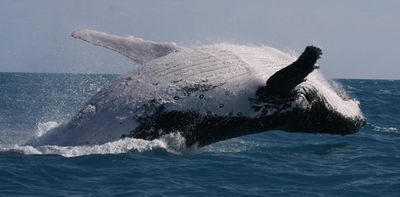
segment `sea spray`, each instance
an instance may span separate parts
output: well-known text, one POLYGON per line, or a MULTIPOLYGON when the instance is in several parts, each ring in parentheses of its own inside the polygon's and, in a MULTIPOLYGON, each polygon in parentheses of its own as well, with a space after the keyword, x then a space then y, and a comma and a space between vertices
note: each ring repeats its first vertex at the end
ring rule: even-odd
POLYGON ((59 126, 59 124, 57 122, 53 121, 50 121, 46 122, 39 122, 37 125, 37 129, 35 133, 34 137, 39 137, 45 134, 52 129, 53 129, 59 126))
POLYGON ((185 139, 178 133, 171 133, 162 137, 162 138, 149 141, 147 140, 131 138, 126 138, 102 144, 96 145, 68 146, 46 145, 40 146, 18 145, 17 144, 13 145, 4 146, 0 145, 0 152, 13 152, 25 154, 51 154, 60 155, 66 157, 73 157, 86 155, 99 154, 118 154, 132 152, 140 152, 151 151, 157 149, 163 149, 170 153, 177 154, 184 152, 186 149, 185 143, 185 139))

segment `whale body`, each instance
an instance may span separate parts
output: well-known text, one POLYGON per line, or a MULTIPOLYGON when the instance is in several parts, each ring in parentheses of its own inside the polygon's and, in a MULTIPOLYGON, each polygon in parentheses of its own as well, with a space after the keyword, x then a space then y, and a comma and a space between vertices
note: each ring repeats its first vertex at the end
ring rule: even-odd
POLYGON ((79 30, 72 33, 72 37, 113 50, 129 58, 140 65, 129 72, 120 76, 108 86, 98 92, 86 104, 68 123, 28 142, 32 145, 62 145, 66 146, 99 144, 128 137, 150 140, 172 133, 178 133, 185 138, 187 146, 197 145, 202 146, 234 137, 276 129, 291 132, 324 133, 344 135, 357 132, 366 122, 357 100, 350 99, 325 79, 317 68, 316 62, 322 53, 318 47, 308 46, 301 56, 292 55, 270 47, 242 46, 227 44, 216 44, 189 48, 170 43, 159 43, 145 40, 131 36, 121 37, 90 30, 79 30))

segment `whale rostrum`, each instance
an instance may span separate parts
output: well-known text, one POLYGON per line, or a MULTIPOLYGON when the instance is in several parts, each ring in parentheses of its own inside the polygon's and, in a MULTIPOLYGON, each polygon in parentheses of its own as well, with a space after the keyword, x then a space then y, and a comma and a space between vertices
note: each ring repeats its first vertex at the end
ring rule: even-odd
POLYGON ((217 44, 195 47, 185 47, 170 43, 160 43, 144 40, 133 36, 121 37, 90 30, 79 30, 72 33, 72 37, 113 50, 131 59, 140 65, 131 71, 120 76, 108 86, 98 92, 67 124, 29 142, 34 145, 46 144, 69 145, 98 144, 127 137, 153 140, 171 133, 178 133, 185 138, 187 146, 203 146, 226 139, 271 130, 282 130, 290 132, 321 133, 345 135, 357 132, 366 122, 357 100, 350 99, 323 77, 316 64, 322 53, 320 48, 309 45, 299 57, 268 47, 243 46, 228 44, 217 44))

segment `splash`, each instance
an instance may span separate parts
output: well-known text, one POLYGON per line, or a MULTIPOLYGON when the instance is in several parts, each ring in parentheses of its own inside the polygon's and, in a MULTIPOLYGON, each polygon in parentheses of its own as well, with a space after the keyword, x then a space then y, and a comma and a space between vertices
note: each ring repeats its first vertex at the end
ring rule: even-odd
POLYGON ((37 129, 34 135, 34 137, 38 137, 42 136, 52 129, 53 129, 59 126, 59 124, 57 122, 53 121, 50 121, 46 122, 39 122, 37 125, 37 129))
POLYGON ((131 138, 127 138, 98 145, 67 146, 46 145, 42 146, 31 146, 17 145, 6 146, 0 145, 0 152, 12 152, 25 154, 30 155, 34 155, 51 154, 60 155, 66 157, 72 157, 96 154, 118 154, 132 152, 143 152, 150 151, 158 149, 163 149, 170 153, 176 154, 180 154, 186 150, 185 139, 178 133, 172 133, 162 137, 159 139, 149 141, 140 139, 131 138))
POLYGON ((344 100, 349 100, 350 98, 342 84, 341 85, 338 81, 330 80, 329 82, 334 91, 344 100))

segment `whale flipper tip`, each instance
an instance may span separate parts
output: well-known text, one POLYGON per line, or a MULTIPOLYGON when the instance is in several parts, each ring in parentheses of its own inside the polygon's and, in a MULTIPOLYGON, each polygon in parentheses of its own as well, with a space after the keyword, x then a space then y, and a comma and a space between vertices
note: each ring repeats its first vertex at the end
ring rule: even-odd
POLYGON ((259 96, 264 95, 283 94, 287 94, 291 92, 296 86, 305 81, 306 77, 315 69, 320 68, 316 64, 317 60, 322 56, 322 50, 318 47, 311 45, 306 47, 304 51, 296 61, 282 69, 278 71, 269 78, 266 83, 266 86, 259 89, 258 94, 259 96))
POLYGON ((301 56, 303 56, 311 60, 315 60, 315 61, 319 59, 321 57, 322 53, 322 49, 313 45, 308 45, 310 46, 307 46, 305 50, 302 54, 301 56))

